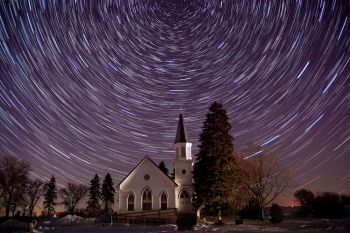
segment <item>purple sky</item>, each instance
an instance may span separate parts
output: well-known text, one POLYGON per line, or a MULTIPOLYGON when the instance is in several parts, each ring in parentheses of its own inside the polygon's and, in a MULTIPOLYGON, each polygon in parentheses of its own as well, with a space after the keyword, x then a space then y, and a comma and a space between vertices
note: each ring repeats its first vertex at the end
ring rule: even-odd
POLYGON ((81 1, 65 1, 56 3, 45 1, 0 1, 0 156, 9 154, 31 161, 33 176, 46 180, 53 174, 61 186, 69 181, 87 184, 96 172, 103 177, 108 171, 117 184, 146 154, 156 162, 164 160, 170 168, 174 157, 173 145, 179 113, 183 112, 188 131, 193 143, 193 155, 197 150, 198 136, 210 104, 214 101, 221 102, 229 115, 235 147, 240 150, 251 144, 261 145, 282 164, 294 168, 295 188, 306 188, 315 191, 331 191, 350 194, 350 1, 219 1, 210 0, 176 1, 150 1, 143 1, 81 1))

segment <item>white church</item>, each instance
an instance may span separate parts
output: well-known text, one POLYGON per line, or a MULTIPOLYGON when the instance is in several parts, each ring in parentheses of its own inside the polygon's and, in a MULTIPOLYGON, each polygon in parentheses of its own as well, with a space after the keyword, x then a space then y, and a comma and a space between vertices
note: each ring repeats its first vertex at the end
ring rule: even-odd
POLYGON ((118 209, 119 215, 123 215, 131 218, 136 217, 154 216, 163 217, 167 219, 176 219, 177 214, 188 213, 196 213, 192 203, 193 188, 192 173, 193 162, 191 154, 191 148, 192 144, 188 136, 182 114, 180 114, 178 124, 174 145, 175 149, 174 165, 175 173, 175 181, 161 171, 155 163, 147 156, 121 181, 117 187, 118 195, 118 209))

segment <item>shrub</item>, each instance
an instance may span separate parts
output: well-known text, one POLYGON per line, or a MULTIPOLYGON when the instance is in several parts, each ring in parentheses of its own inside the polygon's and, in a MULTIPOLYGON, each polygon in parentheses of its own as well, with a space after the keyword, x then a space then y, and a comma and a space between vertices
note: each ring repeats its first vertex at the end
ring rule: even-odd
POLYGON ((345 217, 346 215, 346 211, 345 207, 341 202, 339 194, 326 192, 320 194, 315 198, 314 205, 314 213, 315 217, 324 218, 328 218, 332 219, 345 217))
MULTIPOLYGON (((237 210, 235 206, 234 205, 229 203, 226 203, 221 206, 221 215, 224 216, 232 216, 237 214, 237 210)), ((201 214, 208 216, 217 216, 218 212, 218 208, 217 205, 213 205, 208 204, 207 203, 205 207, 201 209, 201 214)))
POLYGON ((241 217, 241 218, 246 219, 251 219, 256 220, 254 219, 259 219, 261 214, 261 210, 259 205, 256 201, 252 200, 250 200, 247 204, 239 213, 241 217))
POLYGON ((181 214, 177 216, 176 224, 178 228, 178 230, 191 230, 196 224, 197 220, 197 216, 193 214, 181 214))
POLYGON ((278 223, 282 222, 284 217, 282 209, 278 204, 273 204, 270 209, 270 213, 271 219, 270 217, 270 222, 274 224, 274 223, 278 223))

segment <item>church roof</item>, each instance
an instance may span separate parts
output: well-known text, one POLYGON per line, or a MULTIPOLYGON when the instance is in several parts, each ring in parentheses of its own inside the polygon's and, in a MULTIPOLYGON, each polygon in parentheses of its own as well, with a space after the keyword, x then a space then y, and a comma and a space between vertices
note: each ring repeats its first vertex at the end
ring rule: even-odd
POLYGON ((118 185, 115 187, 119 187, 130 175, 142 165, 145 160, 149 160, 161 173, 162 174, 168 179, 176 186, 178 186, 178 184, 172 179, 162 171, 160 169, 156 163, 150 158, 147 156, 145 156, 134 168, 128 175, 124 177, 124 179, 120 181, 118 185))
POLYGON ((184 121, 183 116, 184 115, 180 114, 178 124, 176 136, 174 143, 174 144, 179 143, 183 143, 190 142, 190 139, 187 133, 186 127, 184 121))

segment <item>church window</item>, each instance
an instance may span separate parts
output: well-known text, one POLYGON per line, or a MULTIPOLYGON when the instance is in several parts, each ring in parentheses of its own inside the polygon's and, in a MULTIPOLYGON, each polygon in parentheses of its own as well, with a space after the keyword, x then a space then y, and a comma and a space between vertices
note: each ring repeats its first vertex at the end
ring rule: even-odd
POLYGON ((143 193, 142 198, 142 210, 152 210, 152 193, 150 189, 148 188, 146 188, 143 193))
POLYGON ((128 196, 127 203, 128 211, 134 211, 134 205, 135 197, 133 193, 130 193, 128 196))
POLYGON ((179 148, 176 148, 176 157, 180 157, 179 152, 179 148))
POLYGON ((166 210, 167 208, 167 197, 166 193, 163 192, 161 195, 160 202, 161 200, 161 210, 166 210))
POLYGON ((180 194, 180 199, 186 199, 190 198, 190 196, 187 190, 182 190, 180 194))
POLYGON ((181 157, 185 157, 186 155, 186 148, 185 147, 181 147, 181 157))
POLYGON ((183 168, 181 172, 183 175, 186 174, 186 170, 184 169, 183 168))

